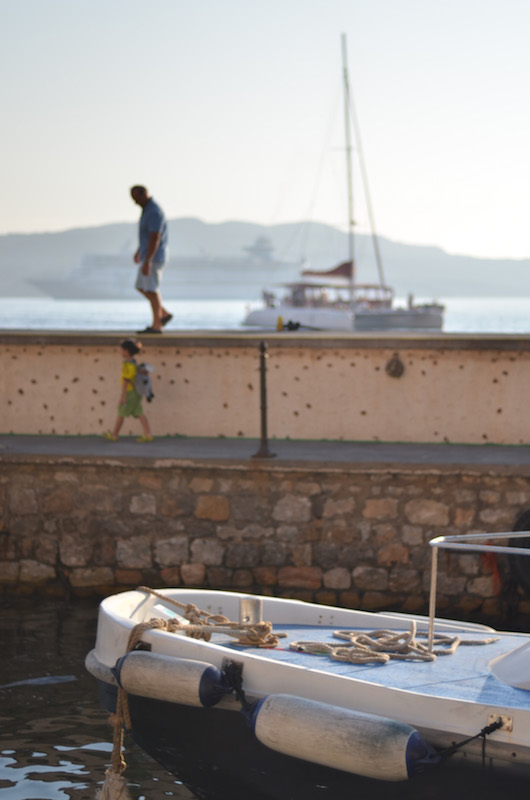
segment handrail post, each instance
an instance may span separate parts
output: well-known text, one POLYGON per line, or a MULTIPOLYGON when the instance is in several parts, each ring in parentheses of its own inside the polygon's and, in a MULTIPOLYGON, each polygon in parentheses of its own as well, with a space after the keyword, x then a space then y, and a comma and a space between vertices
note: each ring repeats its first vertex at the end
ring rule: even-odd
POLYGON ((268 458, 275 457, 276 454, 270 451, 268 445, 267 420, 267 398, 266 375, 266 361, 268 357, 266 342, 262 341, 260 344, 260 400, 261 422, 261 440, 259 450, 251 457, 256 458, 268 458))
POLYGON ((428 643, 428 649, 431 653, 433 649, 434 631, 434 622, 436 602, 437 580, 438 556, 438 550, 437 546, 431 544, 432 548, 431 574, 430 583, 429 614, 428 643))

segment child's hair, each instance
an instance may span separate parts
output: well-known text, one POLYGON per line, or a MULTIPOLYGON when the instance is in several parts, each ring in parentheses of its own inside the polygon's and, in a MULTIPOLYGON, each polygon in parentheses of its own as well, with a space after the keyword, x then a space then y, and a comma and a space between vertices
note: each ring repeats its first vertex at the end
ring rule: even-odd
POLYGON ((120 347, 124 350, 130 354, 128 355, 134 356, 140 352, 142 346, 140 342, 129 338, 124 340, 120 343, 120 347))

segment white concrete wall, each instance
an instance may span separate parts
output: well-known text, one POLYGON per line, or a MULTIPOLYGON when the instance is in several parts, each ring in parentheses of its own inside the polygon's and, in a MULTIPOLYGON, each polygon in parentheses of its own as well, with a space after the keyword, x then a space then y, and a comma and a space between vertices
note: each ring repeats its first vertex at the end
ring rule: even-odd
MULTIPOLYGON (((530 442, 530 337, 501 336, 401 335, 372 337, 355 335, 299 335, 290 333, 267 335, 268 434, 272 438, 378 441, 522 444, 530 442), (401 377, 390 377, 386 367, 392 359, 398 359, 405 369, 401 377)), ((0 383, 4 410, 0 427, 3 433, 77 435, 98 434, 112 426, 116 415, 121 361, 118 335, 101 334, 4 333, 0 335, 0 383)), ((144 405, 155 435, 219 436, 256 438, 260 436, 260 335, 193 333, 144 342, 143 358, 154 366, 155 401, 144 405)), ((126 423, 123 434, 140 433, 139 423, 126 423)))

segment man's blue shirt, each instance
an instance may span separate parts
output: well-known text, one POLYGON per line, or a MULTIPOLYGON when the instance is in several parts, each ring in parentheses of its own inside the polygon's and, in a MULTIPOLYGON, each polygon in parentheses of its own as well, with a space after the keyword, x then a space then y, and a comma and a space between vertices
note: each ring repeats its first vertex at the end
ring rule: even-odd
POLYGON ((168 247, 167 225, 164 213, 158 204, 151 197, 142 211, 139 224, 139 236, 140 254, 142 261, 146 257, 149 238, 151 233, 161 233, 161 238, 159 246, 153 258, 154 263, 161 263, 167 261, 168 247))

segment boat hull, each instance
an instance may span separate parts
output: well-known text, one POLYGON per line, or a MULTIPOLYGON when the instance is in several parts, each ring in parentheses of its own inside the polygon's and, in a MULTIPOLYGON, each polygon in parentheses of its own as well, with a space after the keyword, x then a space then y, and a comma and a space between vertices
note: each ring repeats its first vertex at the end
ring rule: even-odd
POLYGON ((302 307, 281 306, 251 310, 246 317, 243 324, 250 327, 259 327, 269 329, 278 329, 284 326, 303 329, 363 332, 411 330, 441 331, 443 326, 443 308, 437 305, 421 307, 380 310, 361 310, 353 312, 345 309, 306 308, 302 307))
MULTIPOLYGON (((395 800, 397 785, 352 774, 286 755, 270 749, 253 736, 243 715, 221 708, 200 708, 130 695, 129 699, 132 727, 131 738, 147 754, 179 779, 202 800, 303 800, 348 800, 371 797, 381 800, 395 800)), ((511 791, 528 791, 528 772, 510 769, 508 785, 506 771, 484 770, 479 762, 458 756, 447 764, 435 766, 414 776, 406 785, 405 795, 408 800, 422 800, 433 796, 433 787, 437 786, 438 798, 449 792, 452 800, 467 800, 477 792, 485 800, 496 798, 509 786, 511 791)), ((102 703, 111 713, 115 710, 116 688, 100 681, 102 703)))

